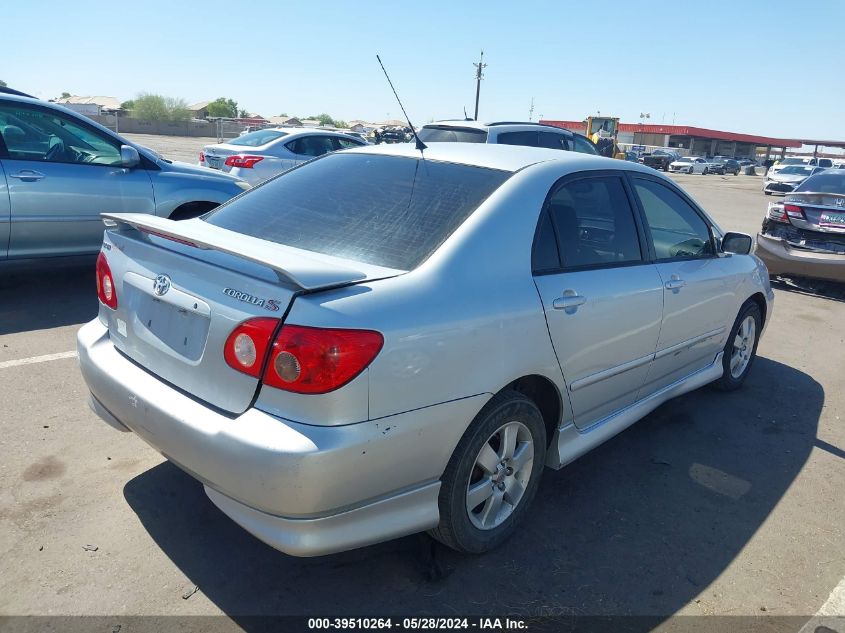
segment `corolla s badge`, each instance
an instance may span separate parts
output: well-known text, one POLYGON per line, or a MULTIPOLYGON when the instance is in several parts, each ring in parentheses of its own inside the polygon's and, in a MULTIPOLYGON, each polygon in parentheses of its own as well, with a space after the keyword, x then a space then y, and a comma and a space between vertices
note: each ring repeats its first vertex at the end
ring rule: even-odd
POLYGON ((280 311, 280 305, 278 300, 270 299, 263 299, 241 291, 226 287, 223 291, 226 295, 240 301, 264 308, 270 311, 280 311))
POLYGON ((845 198, 837 198, 835 201, 836 206, 842 207, 845 206, 845 198))
POLYGON ((155 295, 160 296, 166 294, 169 290, 171 286, 171 280, 169 276, 165 274, 158 274, 154 280, 153 285, 153 291, 155 295))

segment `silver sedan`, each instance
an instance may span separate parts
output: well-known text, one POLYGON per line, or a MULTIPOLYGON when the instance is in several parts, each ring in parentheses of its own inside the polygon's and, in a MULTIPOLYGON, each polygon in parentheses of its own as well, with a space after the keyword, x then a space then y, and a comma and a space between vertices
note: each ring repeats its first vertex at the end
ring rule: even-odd
POLYGON ((255 185, 299 164, 331 152, 366 145, 366 141, 353 135, 315 128, 268 128, 247 133, 224 143, 205 146, 199 156, 199 165, 226 172, 255 185))
POLYGON ((560 468, 621 431, 669 399, 712 382, 726 392, 740 387, 751 369, 760 336, 771 317, 773 296, 764 264, 750 253, 750 236, 723 232, 683 190, 656 171, 633 163, 554 150, 484 144, 439 143, 420 152, 411 144, 373 146, 331 154, 297 167, 200 218, 179 222, 137 214, 111 214, 97 268, 99 316, 78 332, 80 367, 90 391, 90 407, 114 428, 134 433, 202 482, 211 500, 238 524, 274 547, 294 555, 321 555, 424 531, 461 552, 482 552, 498 545, 520 526, 546 467, 560 468))

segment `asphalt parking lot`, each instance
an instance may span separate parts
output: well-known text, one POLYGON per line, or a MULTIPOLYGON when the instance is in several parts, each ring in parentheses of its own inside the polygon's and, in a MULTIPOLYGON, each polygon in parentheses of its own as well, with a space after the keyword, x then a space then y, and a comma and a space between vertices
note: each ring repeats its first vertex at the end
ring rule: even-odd
MULTIPOLYGON (((5 272, 0 280, 0 518, 0 614, 175 615, 226 614, 248 630, 251 615, 503 614, 534 615, 813 615, 845 594, 845 429, 845 330, 845 293, 812 294, 790 286, 778 286, 774 313, 745 388, 730 395, 703 388, 666 404, 628 430, 560 472, 547 471, 525 526, 500 549, 482 556, 463 556, 436 546, 434 555, 445 574, 432 579, 428 537, 412 537, 314 560, 292 558, 267 547, 231 522, 205 496, 200 485, 132 435, 115 432, 87 409, 85 387, 72 354, 78 327, 98 310, 91 265, 53 270, 5 272), (27 362, 42 355, 56 355, 44 362, 27 362)), ((757 233, 766 202, 759 177, 682 175, 674 176, 726 229, 757 233)), ((206 140, 135 136, 135 140, 175 159, 193 161, 206 140)))

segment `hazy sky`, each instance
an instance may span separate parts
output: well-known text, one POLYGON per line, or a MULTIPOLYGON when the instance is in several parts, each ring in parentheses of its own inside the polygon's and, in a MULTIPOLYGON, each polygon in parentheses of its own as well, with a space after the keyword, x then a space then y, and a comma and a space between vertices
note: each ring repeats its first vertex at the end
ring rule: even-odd
POLYGON ((845 0, 642 1, 544 2, 375 2, 168 1, 115 2, 29 0, 4 6, 0 42, 0 77, 11 86, 43 98, 53 98, 65 91, 78 95, 111 95, 125 101, 143 90, 186 99, 189 103, 223 96, 235 98, 243 108, 268 116, 284 113, 303 116, 324 112, 343 119, 383 120, 401 115, 374 56, 379 52, 414 123, 472 114, 475 96, 474 63, 483 47, 487 66, 481 92, 480 119, 527 119, 532 96, 535 102, 534 118, 581 119, 597 111, 637 123, 640 112, 650 112, 652 123, 666 122, 783 137, 845 138, 845 68, 839 58, 845 25, 845 0))

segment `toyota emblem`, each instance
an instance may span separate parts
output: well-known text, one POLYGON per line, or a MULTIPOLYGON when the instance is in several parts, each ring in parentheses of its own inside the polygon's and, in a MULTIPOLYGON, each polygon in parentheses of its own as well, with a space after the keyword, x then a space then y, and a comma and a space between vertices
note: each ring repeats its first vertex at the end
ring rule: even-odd
POLYGON ((161 296, 165 294, 169 291, 171 285, 171 280, 169 276, 165 274, 158 274, 154 280, 153 285, 153 290, 156 296, 161 296))

